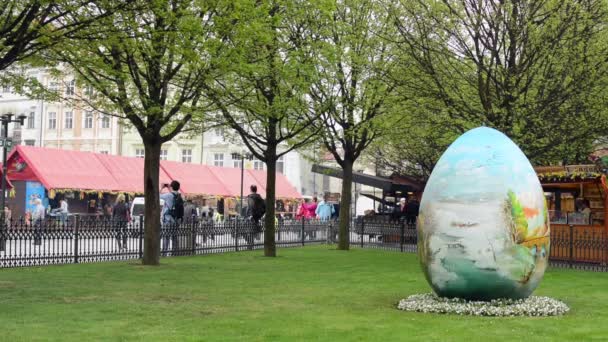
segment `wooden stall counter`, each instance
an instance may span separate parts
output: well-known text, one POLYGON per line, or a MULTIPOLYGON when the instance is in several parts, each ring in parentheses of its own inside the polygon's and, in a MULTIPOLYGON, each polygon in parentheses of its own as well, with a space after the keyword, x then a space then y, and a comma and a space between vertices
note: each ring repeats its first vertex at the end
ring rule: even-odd
POLYGON ((597 263, 604 264, 608 262, 608 254, 606 246, 607 242, 607 235, 605 225, 582 225, 550 224, 551 232, 550 259, 555 260, 580 262, 597 263))

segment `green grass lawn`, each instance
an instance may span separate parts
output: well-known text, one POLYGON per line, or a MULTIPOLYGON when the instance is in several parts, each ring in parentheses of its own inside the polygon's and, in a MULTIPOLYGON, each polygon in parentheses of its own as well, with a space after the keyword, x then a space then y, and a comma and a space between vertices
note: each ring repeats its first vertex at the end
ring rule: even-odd
POLYGON ((184 341, 235 340, 258 341, 276 340, 331 341, 339 340, 386 341, 420 340, 425 341, 522 341, 605 340, 608 336, 608 274, 554 269, 550 269, 535 294, 549 296, 563 300, 571 307, 571 312, 563 317, 537 318, 486 318, 402 312, 395 308, 397 301, 411 294, 430 291, 414 254, 357 249, 346 252, 336 251, 332 245, 291 249, 281 249, 277 258, 263 258, 260 251, 189 257, 164 258, 160 267, 143 267, 133 262, 119 262, 0 270, 0 341, 54 340, 59 341, 123 340, 160 341, 184 341))

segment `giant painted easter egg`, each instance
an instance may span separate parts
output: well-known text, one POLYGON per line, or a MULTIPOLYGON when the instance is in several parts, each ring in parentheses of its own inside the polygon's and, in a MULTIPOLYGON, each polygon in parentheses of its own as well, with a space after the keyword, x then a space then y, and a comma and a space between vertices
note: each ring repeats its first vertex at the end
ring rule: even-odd
POLYGON ((430 285, 439 296, 481 300, 500 298, 524 298, 529 296, 539 284, 547 265, 549 250, 549 224, 544 194, 536 173, 525 155, 508 137, 496 130, 484 126, 466 132, 450 145, 436 165, 425 187, 421 203, 418 227, 418 250, 423 270, 430 285))

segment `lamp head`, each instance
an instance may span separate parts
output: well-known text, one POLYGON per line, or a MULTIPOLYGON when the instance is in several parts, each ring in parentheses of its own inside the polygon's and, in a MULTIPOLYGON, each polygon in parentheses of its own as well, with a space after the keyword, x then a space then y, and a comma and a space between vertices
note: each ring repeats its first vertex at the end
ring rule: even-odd
POLYGON ((22 114, 18 116, 18 120, 21 126, 23 126, 26 118, 28 117, 24 114, 22 114))

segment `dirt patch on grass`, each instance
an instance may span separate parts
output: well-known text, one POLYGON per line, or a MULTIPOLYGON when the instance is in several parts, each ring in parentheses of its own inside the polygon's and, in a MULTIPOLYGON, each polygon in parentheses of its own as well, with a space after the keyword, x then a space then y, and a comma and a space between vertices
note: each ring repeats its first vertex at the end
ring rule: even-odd
POLYGON ((14 282, 8 281, 0 281, 0 289, 11 289, 16 287, 16 284, 14 282))

